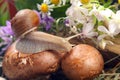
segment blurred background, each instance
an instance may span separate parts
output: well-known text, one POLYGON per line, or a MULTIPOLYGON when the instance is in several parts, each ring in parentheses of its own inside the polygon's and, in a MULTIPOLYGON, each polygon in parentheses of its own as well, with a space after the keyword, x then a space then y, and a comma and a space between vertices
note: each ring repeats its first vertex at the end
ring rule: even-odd
MULTIPOLYGON (((44 1, 42 0, 0 0, 0 26, 5 25, 6 24, 6 20, 10 20, 16 13, 18 11, 22 9, 28 8, 29 9, 33 9, 37 10, 37 8, 36 4, 38 3, 42 3, 44 1)), ((64 12, 67 8, 67 7, 70 5, 59 8, 55 9, 53 13, 54 15, 52 16, 57 18, 58 17, 65 16, 64 12), (58 12, 62 13, 58 15, 57 13, 60 13, 58 12), (54 14, 55 13, 57 14, 54 14)), ((108 6, 111 4, 112 4, 118 1, 116 0, 98 0, 102 3, 101 4, 108 6)), ((69 2, 69 0, 66 1, 69 2)))
POLYGON ((6 21, 6 20, 10 20, 16 13, 18 10, 26 8, 32 9, 36 9, 37 11, 36 3, 40 3, 43 1, 41 0, 0 0, 0 25, 5 25, 6 21))
MULTIPOLYGON (((43 1, 44 0, 0 0, 0 26, 2 26, 6 25, 6 20, 11 20, 17 12, 18 11, 22 9, 27 9, 38 10, 37 7, 37 3, 41 4, 43 1)), ((52 16, 55 18, 57 18, 65 16, 65 12, 68 7, 70 6, 69 1, 71 0, 67 0, 67 5, 60 7, 55 8, 53 12, 52 11, 52 16)), ((118 3, 118 0, 98 0, 100 1, 103 6, 104 4, 104 7, 107 7, 111 5, 111 4, 118 3)), ((114 64, 116 64, 120 61, 120 59, 119 57, 118 59, 119 55, 116 60, 113 61, 114 64)), ((111 66, 114 67, 112 66, 113 64, 109 64, 111 65, 106 65, 106 69, 107 68, 111 66)), ((0 58, 0 68, 1 66, 1 64, 2 58, 0 58)), ((1 67, 0 70, 0 74, 2 74, 2 69, 1 67)), ((55 75, 51 77, 55 78, 53 77, 58 74, 60 73, 58 73, 52 75, 55 75)), ((117 56, 113 54, 112 57, 117 56)), ((58 77, 58 78, 62 78, 60 77, 62 76, 58 77)), ((65 79, 61 79, 59 80, 63 80, 65 79)), ((120 5, 119 3, 118 7, 120 5)), ((120 9, 120 7, 117 8, 120 9)), ((104 53, 105 55, 107 54, 105 53, 104 53)), ((107 58, 106 59, 107 61, 107 58)))
MULTIPOLYGON (((27 9, 38 10, 37 7, 37 3, 39 3, 39 4, 43 2, 43 0, 0 0, 0 26, 5 25, 6 24, 6 20, 10 20, 16 13, 18 11, 22 9, 26 9, 27 7, 27 9)), ((65 16, 65 11, 69 5, 65 5, 65 6, 58 8, 54 9, 54 12, 52 12, 52 16, 55 18, 56 17, 57 18, 58 17, 65 16), (57 13, 60 13, 58 12, 62 13, 58 15, 57 13)), ((69 2, 69 0, 66 1, 69 2)))

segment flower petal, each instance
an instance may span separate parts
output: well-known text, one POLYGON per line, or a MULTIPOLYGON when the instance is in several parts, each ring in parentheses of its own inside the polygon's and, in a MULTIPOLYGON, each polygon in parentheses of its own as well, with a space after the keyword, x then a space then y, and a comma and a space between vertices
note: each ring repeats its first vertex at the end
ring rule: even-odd
POLYGON ((108 27, 111 34, 112 35, 114 36, 120 33, 119 25, 120 23, 116 23, 115 21, 111 20, 109 23, 109 27, 108 27))
POLYGON ((103 34, 99 36, 98 36, 97 40, 100 41, 106 37, 107 35, 108 34, 103 34))
POLYGON ((94 26, 94 24, 92 23, 88 23, 84 24, 84 25, 82 29, 82 32, 85 34, 87 34, 93 30, 94 26))
POLYGON ((91 32, 87 34, 86 37, 91 38, 98 35, 98 33, 96 32, 91 32))
POLYGON ((99 25, 98 30, 105 33, 109 33, 108 28, 107 30, 105 26, 100 26, 99 25))
POLYGON ((105 49, 107 43, 104 39, 99 42, 99 46, 101 49, 105 49))

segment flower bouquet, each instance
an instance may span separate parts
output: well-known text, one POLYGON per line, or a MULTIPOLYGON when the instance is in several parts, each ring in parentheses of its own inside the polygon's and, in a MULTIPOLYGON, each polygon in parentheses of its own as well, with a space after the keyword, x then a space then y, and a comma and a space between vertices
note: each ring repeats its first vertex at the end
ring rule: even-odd
MULTIPOLYGON (((36 1, 34 6, 29 9, 20 8, 19 1, 15 1, 7 2, 9 6, 12 5, 12 9, 10 10, 12 13, 11 19, 6 20, 6 26, 0 26, 0 45, 1 49, 0 53, 3 58, 4 56, 3 63, 3 75, 10 80, 49 80, 104 80, 119 80, 120 78, 119 70, 120 64, 119 66, 120 42, 120 15, 119 6, 120 0, 116 1, 106 0, 108 1, 100 0, 50 0, 36 1), (18 12, 14 4, 15 3, 18 8, 18 12), (104 70, 103 68, 104 65, 104 70)), ((0 7, 5 2, 4 0, 0 1, 0 7)), ((5 9, 0 9, 3 10, 5 9)))

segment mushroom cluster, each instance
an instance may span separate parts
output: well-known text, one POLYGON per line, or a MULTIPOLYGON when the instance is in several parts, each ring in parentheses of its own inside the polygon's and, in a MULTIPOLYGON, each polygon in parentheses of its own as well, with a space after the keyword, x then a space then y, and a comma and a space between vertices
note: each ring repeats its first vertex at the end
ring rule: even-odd
POLYGON ((16 14, 16 16, 11 20, 12 26, 12 28, 15 34, 16 39, 14 43, 9 47, 5 54, 3 61, 3 72, 8 79, 11 80, 28 80, 33 79, 39 76, 43 75, 47 75, 54 72, 61 66, 64 73, 69 79, 74 80, 86 80, 91 79, 95 77, 100 74, 103 68, 104 64, 103 59, 101 55, 98 50, 86 44, 81 44, 74 47, 72 47, 68 40, 64 38, 56 36, 42 32, 36 30, 39 24, 39 17, 34 10, 24 9, 20 11, 16 14))
POLYGON ((59 66, 59 57, 56 55, 54 54, 58 54, 56 52, 52 51, 45 51, 33 54, 28 54, 22 53, 15 49, 15 47, 16 43, 13 43, 9 49, 7 51, 3 61, 3 70, 5 75, 11 80, 31 80, 29 79, 37 77, 41 75, 46 75, 52 72, 55 72, 59 66))

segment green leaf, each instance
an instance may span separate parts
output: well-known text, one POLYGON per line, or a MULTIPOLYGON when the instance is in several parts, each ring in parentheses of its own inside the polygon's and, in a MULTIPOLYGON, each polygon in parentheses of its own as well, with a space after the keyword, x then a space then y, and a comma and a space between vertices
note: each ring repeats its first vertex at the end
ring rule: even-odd
POLYGON ((97 20, 97 19, 93 14, 93 24, 95 24, 96 26, 97 20))
POLYGON ((2 0, 0 3, 0 25, 5 25, 6 24, 6 20, 10 19, 9 18, 9 10, 7 9, 9 9, 6 1, 2 0))
POLYGON ((25 9, 25 8, 29 9, 33 9, 37 10, 37 3, 41 3, 40 4, 44 1, 42 0, 15 0, 15 2, 17 10, 25 9))
POLYGON ((6 23, 6 19, 7 21, 9 17, 8 12, 7 10, 5 13, 4 11, 4 16, 3 14, 0 20, 1 23, 0 24, 5 25, 6 23))
POLYGON ((51 15, 55 18, 65 17, 67 15, 65 13, 68 7, 70 7, 70 4, 67 4, 67 5, 59 7, 54 8, 54 10, 55 11, 51 12, 51 15))
POLYGON ((108 7, 112 4, 112 0, 106 0, 108 1, 103 4, 103 5, 106 9, 108 7))
POLYGON ((105 0, 99 0, 100 4, 104 4, 105 2, 105 0))
POLYGON ((100 26, 104 25, 104 22, 102 21, 98 21, 98 26, 100 26))

